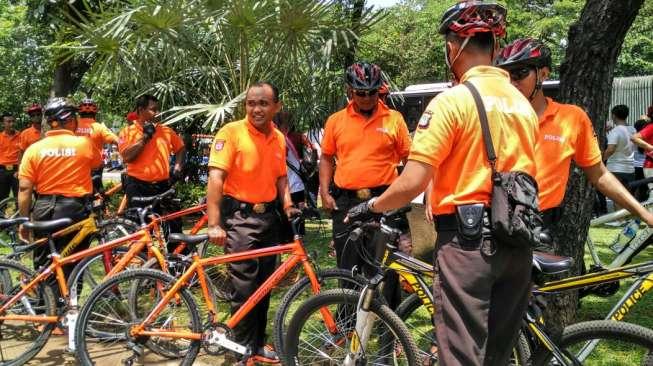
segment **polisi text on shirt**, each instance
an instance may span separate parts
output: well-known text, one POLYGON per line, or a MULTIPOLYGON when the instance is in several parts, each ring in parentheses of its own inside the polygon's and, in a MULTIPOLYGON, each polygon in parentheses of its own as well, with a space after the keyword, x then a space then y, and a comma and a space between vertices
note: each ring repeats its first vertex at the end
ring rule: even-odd
POLYGON ((72 147, 68 147, 70 148, 45 148, 40 150, 40 153, 41 157, 69 157, 76 156, 76 148, 72 147))

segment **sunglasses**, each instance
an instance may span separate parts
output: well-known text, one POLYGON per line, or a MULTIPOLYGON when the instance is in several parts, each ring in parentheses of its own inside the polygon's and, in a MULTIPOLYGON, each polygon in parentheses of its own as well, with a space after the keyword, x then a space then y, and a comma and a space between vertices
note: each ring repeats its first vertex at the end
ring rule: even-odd
POLYGON ((523 68, 519 68, 507 70, 510 75, 511 80, 518 81, 525 79, 530 74, 531 70, 535 70, 531 67, 521 67, 523 68))
POLYGON ((378 93, 378 89, 373 89, 371 90, 356 90, 355 89, 354 94, 359 97, 373 96, 377 94, 378 93))

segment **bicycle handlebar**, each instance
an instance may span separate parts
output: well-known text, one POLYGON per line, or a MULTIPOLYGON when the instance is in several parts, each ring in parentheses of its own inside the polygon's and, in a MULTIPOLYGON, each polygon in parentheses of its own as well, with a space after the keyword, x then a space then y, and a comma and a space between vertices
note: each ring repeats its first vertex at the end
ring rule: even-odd
POLYGON ((158 195, 154 196, 148 196, 146 197, 142 196, 138 196, 132 197, 129 199, 133 202, 142 203, 153 204, 160 201, 165 198, 170 197, 168 196, 174 195, 175 191, 174 187, 158 195))

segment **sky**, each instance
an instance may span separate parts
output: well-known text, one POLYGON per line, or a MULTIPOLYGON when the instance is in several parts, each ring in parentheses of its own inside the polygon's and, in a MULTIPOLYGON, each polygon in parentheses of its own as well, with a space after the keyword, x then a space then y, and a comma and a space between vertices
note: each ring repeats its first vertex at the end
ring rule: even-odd
POLYGON ((368 0, 367 3, 367 5, 373 5, 376 7, 388 7, 398 3, 398 0, 368 0))

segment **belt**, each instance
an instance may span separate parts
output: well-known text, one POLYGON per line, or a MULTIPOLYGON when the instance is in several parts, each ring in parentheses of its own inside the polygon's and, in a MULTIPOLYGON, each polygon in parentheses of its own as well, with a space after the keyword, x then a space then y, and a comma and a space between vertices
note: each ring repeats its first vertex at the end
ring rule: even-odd
POLYGON ((355 198, 361 200, 367 200, 375 196, 379 196, 388 188, 387 184, 382 186, 375 187, 369 188, 363 188, 355 190, 346 189, 335 186, 336 190, 340 192, 339 196, 340 195, 345 194, 349 198, 355 198))
POLYGON ((274 211, 276 206, 276 201, 265 202, 259 203, 250 203, 238 200, 231 196, 223 196, 223 206, 226 211, 232 213, 239 211, 247 213, 251 213, 262 214, 269 212, 274 211))
POLYGON ((91 199, 91 195, 79 197, 66 197, 68 196, 49 194, 45 195, 41 194, 37 194, 37 200, 41 199, 46 200, 68 200, 83 203, 89 202, 91 199))
POLYGON ((165 183, 169 183, 169 181, 168 179, 159 181, 144 181, 129 175, 126 175, 126 179, 134 183, 140 184, 151 185, 155 185, 165 183))
MULTIPOLYGON (((434 216, 434 222, 436 231, 458 231, 459 228, 456 214, 444 214, 440 215, 434 216)), ((490 209, 486 207, 485 210, 485 214, 489 218, 490 209)))

